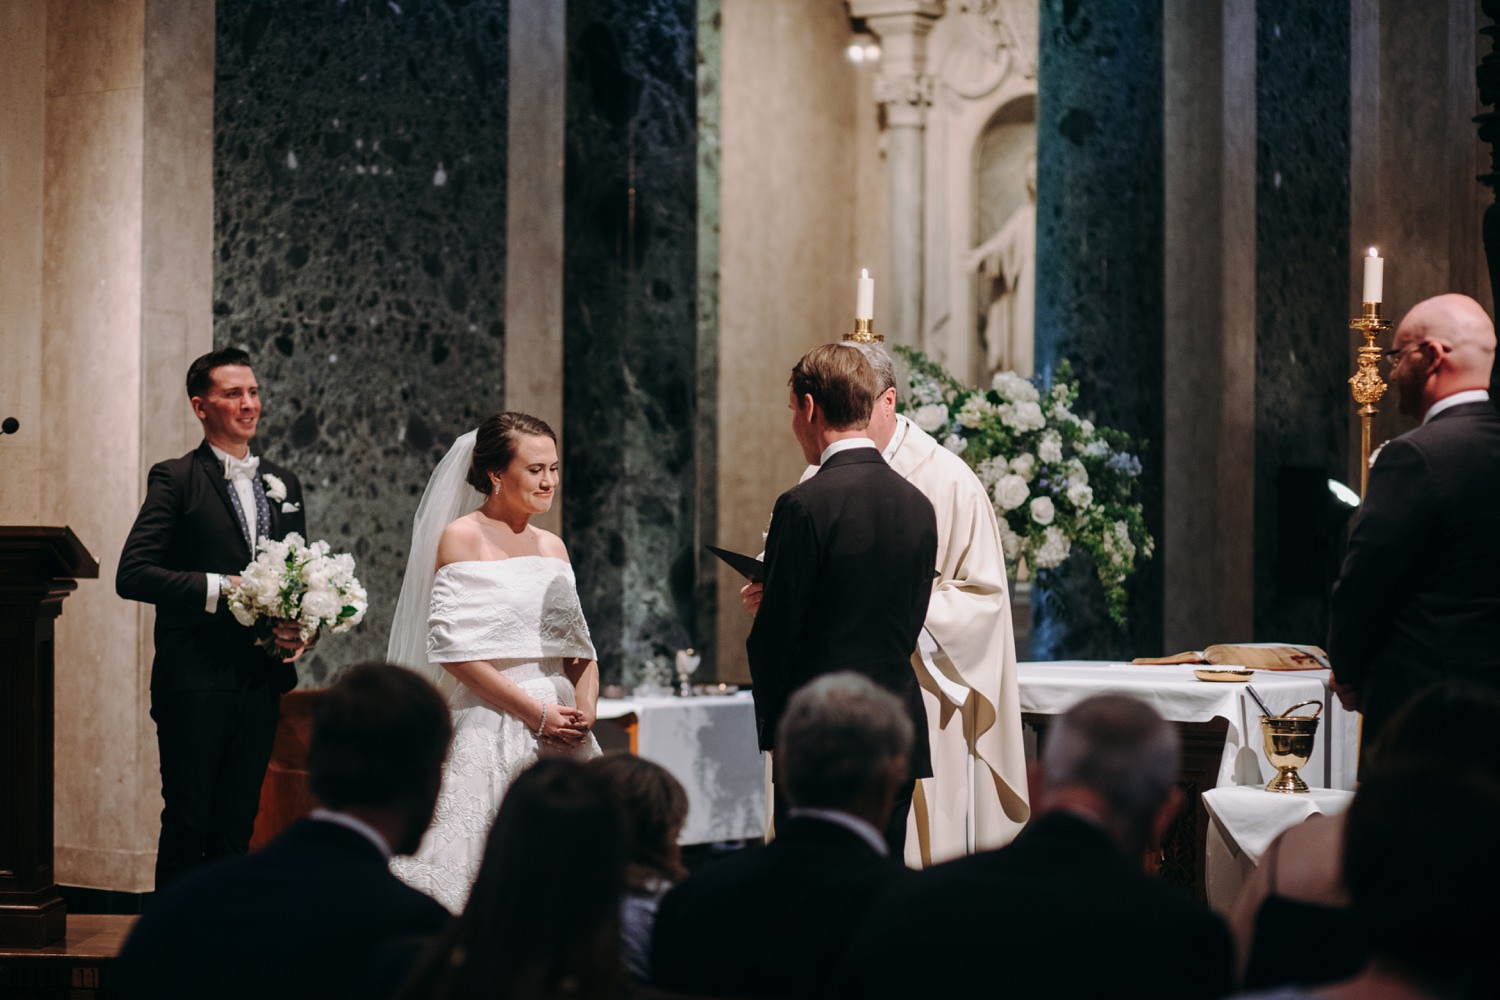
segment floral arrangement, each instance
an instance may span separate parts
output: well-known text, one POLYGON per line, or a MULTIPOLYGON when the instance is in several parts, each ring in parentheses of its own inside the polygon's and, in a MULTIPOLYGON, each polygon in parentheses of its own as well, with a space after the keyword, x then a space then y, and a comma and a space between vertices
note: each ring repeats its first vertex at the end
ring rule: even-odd
POLYGON ((988 390, 965 386, 919 351, 897 347, 910 369, 910 392, 899 409, 968 463, 988 491, 997 515, 1007 562, 1014 564, 1021 557, 1032 571, 1046 571, 1062 566, 1077 545, 1093 558, 1111 620, 1123 627, 1127 598, 1124 583, 1136 569, 1137 560, 1151 557, 1154 549, 1135 490, 1142 469, 1133 440, 1122 431, 1096 426, 1073 411, 1079 390, 1065 361, 1045 391, 1013 372, 998 372, 988 390))
POLYGON ((259 644, 270 655, 280 658, 286 654, 270 633, 270 624, 277 621, 298 623, 302 640, 309 640, 325 627, 334 634, 349 631, 363 619, 367 609, 367 592, 354 575, 354 558, 348 554, 330 555, 326 540, 307 544, 299 534, 291 533, 283 540, 259 539, 254 560, 241 572, 239 584, 229 590, 227 601, 230 611, 243 626, 261 627, 265 634, 259 644))

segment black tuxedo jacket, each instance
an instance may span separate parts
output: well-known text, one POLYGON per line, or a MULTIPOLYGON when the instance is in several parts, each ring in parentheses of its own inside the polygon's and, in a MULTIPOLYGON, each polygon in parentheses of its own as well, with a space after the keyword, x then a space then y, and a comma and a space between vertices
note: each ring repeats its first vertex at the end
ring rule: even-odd
POLYGON ((415 935, 432 935, 446 927, 451 916, 440 904, 391 875, 383 854, 362 834, 333 822, 303 819, 260 852, 214 864, 191 873, 157 896, 130 934, 119 957, 118 976, 121 997, 160 998, 326 998, 369 995, 364 970, 382 966, 382 951, 390 942, 405 942, 415 935))
POLYGON ((904 700, 916 729, 912 777, 931 776, 925 713, 910 659, 924 621, 936 573, 937 531, 933 506, 920 491, 892 470, 874 448, 857 448, 835 453, 813 476, 782 495, 775 505, 766 546, 764 596, 747 641, 761 749, 773 749, 775 728, 793 691, 822 674, 844 670, 859 672, 904 700))
MULTIPOLYGON (((296 672, 290 664, 278 663, 255 646, 255 634, 234 619, 222 597, 215 614, 205 612, 206 572, 238 575, 250 561, 252 555, 230 502, 229 484, 207 440, 194 451, 179 458, 158 463, 149 470, 147 495, 122 551, 115 581, 120 597, 156 605, 155 652, 151 680, 152 691, 237 691, 268 682, 281 692, 295 686, 296 672)), ((288 490, 285 501, 269 500, 272 539, 280 539, 293 532, 306 534, 300 482, 291 472, 262 458, 259 472, 280 478, 288 490), (283 510, 283 503, 296 506, 294 511, 283 510)))
POLYGON ((652 940, 653 981, 664 989, 717 996, 818 996, 837 965, 849 935, 878 891, 905 874, 905 870, 881 855, 853 831, 823 819, 799 817, 778 824, 778 835, 768 846, 748 848, 690 876, 664 896, 658 910, 652 940))
POLYGON ((1500 511, 1500 416, 1490 402, 1475 402, 1442 411, 1425 424, 1385 444, 1370 472, 1367 494, 1353 527, 1340 577, 1333 591, 1328 651, 1334 675, 1360 689, 1365 714, 1364 735, 1367 746, 1405 701, 1427 683, 1449 676, 1464 676, 1500 686, 1500 511))
POLYGON ((942 864, 895 883, 874 902, 851 944, 834 995, 852 997, 964 997, 993 996, 1077 998, 1119 997, 1210 998, 1227 995, 1232 989, 1232 953, 1229 933, 1220 919, 1176 889, 1143 872, 1138 861, 1126 858, 1095 823, 1064 813, 1049 813, 1031 823, 1011 845, 942 864))

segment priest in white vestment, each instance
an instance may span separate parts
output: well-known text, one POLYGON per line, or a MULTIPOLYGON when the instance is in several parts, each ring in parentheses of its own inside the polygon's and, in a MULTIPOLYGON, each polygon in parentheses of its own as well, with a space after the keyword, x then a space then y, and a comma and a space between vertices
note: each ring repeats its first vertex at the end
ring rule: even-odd
MULTIPOLYGON (((860 344, 883 384, 867 431, 892 468, 918 488, 932 504, 938 521, 938 575, 914 662, 927 714, 934 776, 918 781, 908 822, 906 863, 922 868, 969 853, 1008 844, 1029 817, 1013 625, 1000 534, 989 496, 975 473, 958 457, 896 411, 895 367, 882 348, 860 344)), ((751 611, 759 601, 761 585, 751 583, 742 592, 751 611)), ((814 465, 803 474, 804 480, 818 471, 814 465)))

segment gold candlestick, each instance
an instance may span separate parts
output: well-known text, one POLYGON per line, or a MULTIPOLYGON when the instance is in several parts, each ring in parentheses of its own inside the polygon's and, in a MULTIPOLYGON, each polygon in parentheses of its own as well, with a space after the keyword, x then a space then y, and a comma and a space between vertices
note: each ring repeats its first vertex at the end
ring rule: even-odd
POLYGON ((884 341, 884 336, 873 332, 873 321, 869 318, 856 318, 854 331, 843 335, 842 341, 864 343, 880 343, 884 341))
POLYGON ((1375 405, 1382 397, 1387 387, 1379 372, 1379 362, 1383 351, 1375 343, 1376 337, 1390 329, 1391 324, 1381 318, 1381 303, 1365 301, 1361 316, 1350 320, 1349 328, 1362 332, 1365 343, 1358 348, 1357 367, 1355 374, 1348 380, 1361 422, 1360 494, 1362 499, 1367 488, 1371 447, 1372 419, 1378 411, 1375 405))

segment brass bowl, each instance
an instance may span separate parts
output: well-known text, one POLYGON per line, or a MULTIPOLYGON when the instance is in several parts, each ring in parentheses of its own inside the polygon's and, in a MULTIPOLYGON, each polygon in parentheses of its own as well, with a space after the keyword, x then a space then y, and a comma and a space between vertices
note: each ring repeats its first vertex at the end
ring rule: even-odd
MULTIPOLYGON (((1286 713, 1277 717, 1260 716, 1264 749, 1269 762, 1278 769, 1278 773, 1266 787, 1267 791, 1290 793, 1306 793, 1310 789, 1298 773, 1299 768, 1306 765, 1312 756, 1319 719, 1316 712, 1310 716, 1292 716, 1286 713)), ((1313 701, 1294 706, 1288 713, 1308 704, 1316 704, 1321 712, 1321 702, 1313 701)))

